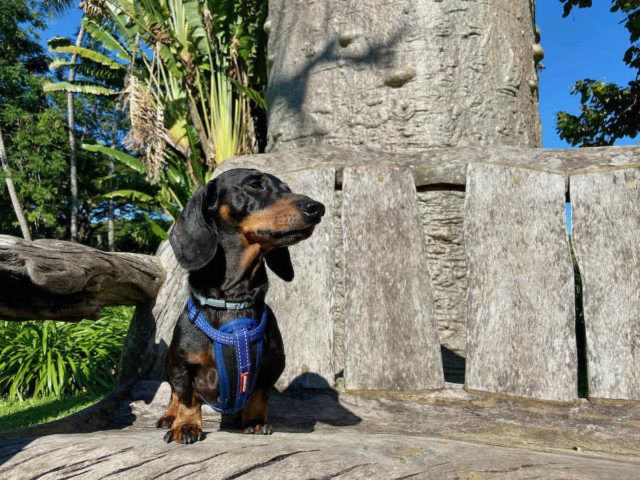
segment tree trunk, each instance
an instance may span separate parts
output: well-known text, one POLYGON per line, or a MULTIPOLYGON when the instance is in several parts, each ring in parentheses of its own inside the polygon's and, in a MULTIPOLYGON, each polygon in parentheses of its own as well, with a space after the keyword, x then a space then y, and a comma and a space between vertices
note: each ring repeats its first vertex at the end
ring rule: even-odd
POLYGON ((6 176, 6 182, 12 204, 22 232, 23 238, 30 241, 31 237, 28 225, 18 198, 12 178, 1 131, 0 129, 0 160, 6 176))
POLYGON ((299 0, 271 0, 265 30, 269 33, 268 150, 279 150, 312 144, 391 151, 421 151, 430 146, 505 145, 537 147, 541 145, 541 130, 538 109, 538 80, 533 53, 535 34, 532 0, 496 0, 489 2, 415 0, 403 2, 382 2, 377 7, 368 2, 333 0, 314 2, 299 0))
MULTIPOLYGON (((78 237, 77 226, 78 200, 77 171, 77 162, 74 113, 73 96, 73 92, 67 92, 67 102, 68 124, 70 152, 70 176, 71 198, 71 220, 70 225, 71 241, 76 242, 78 237)), ((84 26, 82 26, 78 34, 75 45, 78 47, 81 46, 85 31, 84 26)), ((71 68, 69 74, 69 83, 73 83, 75 79, 75 69, 71 68)), ((74 54, 71 59, 71 63, 75 64, 78 55, 74 54)))
MULTIPOLYGON (((108 250, 112 252, 115 251, 115 236, 114 213, 114 203, 113 199, 109 199, 108 210, 108 250)), ((117 106, 114 113, 112 132, 111 148, 115 148, 117 141, 119 118, 117 106)), ((113 175, 115 171, 115 158, 112 156, 109 157, 109 164, 108 175, 113 175)))

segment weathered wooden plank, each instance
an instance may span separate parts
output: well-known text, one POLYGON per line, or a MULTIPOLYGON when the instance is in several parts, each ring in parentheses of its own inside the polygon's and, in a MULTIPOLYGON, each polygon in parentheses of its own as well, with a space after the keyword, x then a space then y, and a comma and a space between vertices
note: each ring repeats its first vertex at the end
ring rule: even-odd
POLYGON ((295 276, 292 282, 286 282, 269 272, 270 285, 266 300, 276 316, 283 339, 286 357, 286 367, 276 386, 280 388, 291 386, 309 388, 326 388, 333 386, 335 373, 332 366, 334 285, 333 276, 334 268, 333 229, 335 169, 328 168, 296 172, 279 176, 295 191, 309 196, 323 203, 327 209, 323 219, 309 239, 289 248, 295 276))
POLYGON ((73 321, 98 318, 101 307, 112 305, 130 305, 151 300, 155 298, 165 278, 165 271, 156 257, 138 254, 105 252, 80 244, 55 240, 37 240, 33 242, 6 235, 0 235, 0 318, 11 320, 42 320, 51 319, 73 321))
POLYGON ((341 186, 344 168, 367 165, 406 168, 411 170, 416 187, 443 184, 465 185, 467 164, 471 162, 496 162, 517 165, 562 174, 566 181, 565 188, 568 188, 568 176, 576 172, 605 168, 618 168, 625 166, 640 164, 640 146, 594 147, 575 149, 557 149, 525 148, 501 146, 430 148, 414 153, 391 153, 367 150, 361 151, 346 150, 327 146, 311 146, 298 149, 255 155, 237 157, 226 160, 216 171, 222 172, 234 168, 257 168, 277 175, 301 169, 318 168, 336 168, 336 183, 341 186))
POLYGON ((344 173, 343 212, 345 282, 345 385, 347 389, 413 390, 441 388, 444 384, 440 351, 430 282, 426 261, 425 243, 420 223, 415 189, 410 171, 402 169, 372 167, 346 168, 344 173))
POLYGON ((469 164, 465 204, 465 238, 468 266, 468 333, 466 375, 465 383, 468 389, 555 401, 570 402, 577 398, 577 367, 575 342, 573 273, 566 229, 564 182, 561 176, 527 169, 485 164, 469 164))
POLYGON ((582 279, 584 316, 587 342, 588 386, 589 397, 609 399, 631 399, 640 400, 640 168, 635 168, 571 176, 570 189, 572 208, 572 240, 582 279))

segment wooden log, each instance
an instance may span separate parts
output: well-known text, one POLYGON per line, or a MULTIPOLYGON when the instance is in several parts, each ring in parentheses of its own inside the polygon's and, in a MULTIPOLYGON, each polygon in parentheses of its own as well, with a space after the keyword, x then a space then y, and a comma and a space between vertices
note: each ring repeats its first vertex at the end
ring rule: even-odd
POLYGON ((587 345, 588 394, 590 398, 640 400, 640 168, 605 171, 571 176, 570 187, 572 210, 572 240, 582 279, 584 316, 587 345))
POLYGON ((465 236, 468 266, 468 333, 466 373, 467 389, 569 403, 577 399, 577 380, 573 272, 565 223, 565 205, 564 183, 561 176, 512 166, 481 164, 469 164, 465 204, 465 236))
POLYGON ((292 282, 285 282, 269 272, 269 291, 265 300, 275 313, 284 343, 286 358, 285 369, 277 384, 280 389, 290 386, 308 388, 326 388, 333 386, 335 373, 332 366, 334 285, 333 276, 334 263, 333 240, 333 229, 335 169, 317 169, 297 172, 280 176, 282 180, 288 183, 293 191, 303 193, 323 203, 326 208, 326 213, 310 238, 289 248, 295 276, 292 282))
POLYGON ((174 327, 180 314, 186 303, 188 292, 188 273, 178 263, 169 242, 165 240, 158 249, 157 256, 167 274, 167 278, 155 299, 139 306, 132 319, 127 337, 121 353, 119 373, 119 379, 121 383, 135 376, 150 379, 165 379, 165 356, 172 339, 174 327))
POLYGON ((4 293, 0 297, 0 318, 8 320, 54 320, 77 321, 84 319, 97 319, 102 307, 112 305, 133 305, 139 302, 146 302, 155 298, 165 278, 165 272, 157 258, 151 256, 128 253, 111 253, 74 243, 55 240, 37 240, 33 242, 5 235, 0 235, 0 290, 4 293))
POLYGON ((425 243, 419 220, 415 187, 410 172, 404 169, 363 167, 345 169, 343 197, 344 262, 345 268, 345 385, 347 389, 410 390, 437 389, 444 385, 441 357, 426 258, 425 243))

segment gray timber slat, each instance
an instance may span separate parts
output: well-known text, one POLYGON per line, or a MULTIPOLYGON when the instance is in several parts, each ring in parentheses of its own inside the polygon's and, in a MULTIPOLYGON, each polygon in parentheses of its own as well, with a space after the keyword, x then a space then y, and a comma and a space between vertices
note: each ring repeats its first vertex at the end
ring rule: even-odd
POLYGON ((633 168, 572 176, 570 182, 573 228, 572 234, 573 244, 582 278, 584 315, 587 345, 588 385, 589 397, 594 398, 640 400, 640 168, 633 168))
POLYGON ((560 175, 501 165, 470 164, 468 168, 465 207, 465 238, 468 266, 468 333, 466 375, 466 387, 474 390, 562 402, 574 401, 577 396, 577 365, 576 356, 573 272, 566 230, 564 180, 560 175))
POLYGON ((440 350, 423 234, 420 223, 415 189, 411 173, 405 169, 373 167, 345 168, 344 175, 343 216, 345 281, 345 385, 347 389, 412 390, 441 388, 444 384, 440 350))
POLYGON ((288 184, 294 192, 307 195, 325 205, 326 213, 310 238, 289 248, 295 276, 292 282, 285 282, 269 271, 269 291, 265 300, 275 313, 283 339, 286 357, 286 367, 277 384, 279 388, 285 388, 294 382, 296 387, 313 388, 327 388, 334 385, 334 372, 332 367, 333 331, 334 326, 332 310, 334 294, 333 270, 334 266, 333 227, 335 171, 332 167, 284 174, 279 177, 288 184))

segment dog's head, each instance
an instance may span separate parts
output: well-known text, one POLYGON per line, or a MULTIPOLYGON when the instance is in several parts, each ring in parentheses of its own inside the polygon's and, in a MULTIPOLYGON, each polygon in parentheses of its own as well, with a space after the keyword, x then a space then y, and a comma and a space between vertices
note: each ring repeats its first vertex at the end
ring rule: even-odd
POLYGON ((175 223, 170 235, 170 242, 179 264, 188 271, 197 271, 214 259, 222 235, 237 235, 243 249, 264 254, 268 266, 279 276, 289 282, 294 276, 287 247, 309 237, 325 212, 323 204, 303 195, 292 193, 289 187, 275 176, 251 169, 234 169, 223 173, 205 185, 199 187, 175 223))

